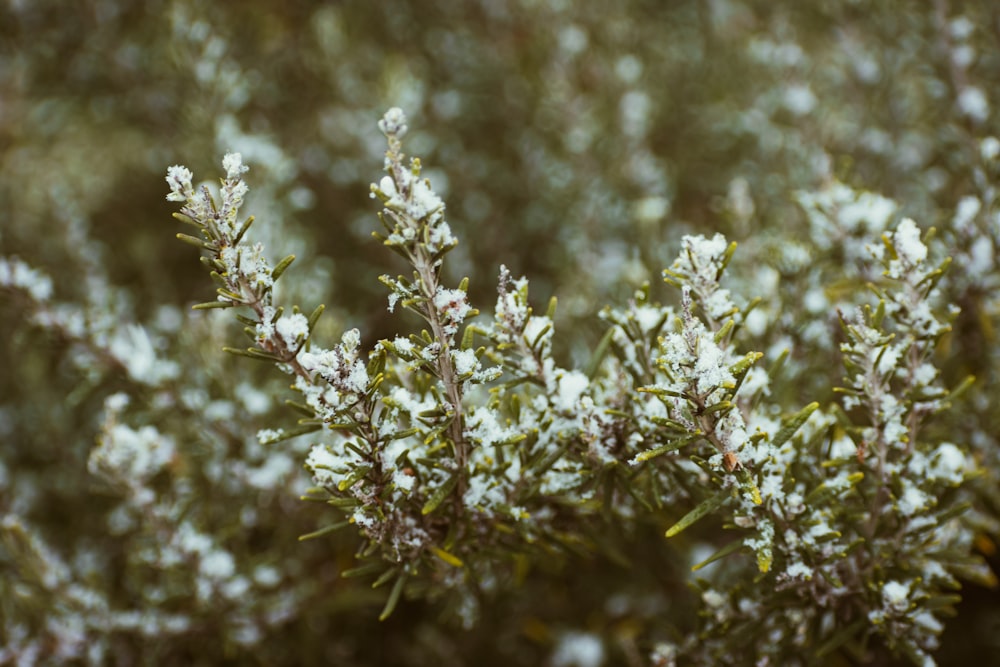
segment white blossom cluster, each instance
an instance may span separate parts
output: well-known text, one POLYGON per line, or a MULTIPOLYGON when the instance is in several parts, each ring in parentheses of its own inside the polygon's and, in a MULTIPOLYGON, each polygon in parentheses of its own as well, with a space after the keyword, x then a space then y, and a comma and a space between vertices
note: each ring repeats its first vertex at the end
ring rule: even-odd
POLYGON ((44 302, 50 298, 53 290, 51 278, 17 258, 0 257, 0 286, 25 290, 35 301, 44 302))
MULTIPOLYGON (((432 189, 429 180, 421 177, 421 166, 419 160, 412 160, 408 169, 402 166, 402 154, 394 161, 388 160, 387 169, 390 173, 371 186, 371 197, 380 199, 385 207, 383 218, 389 232, 385 241, 390 247, 411 248, 418 243, 435 260, 458 244, 444 218, 444 203, 432 189)), ((398 148, 407 128, 405 114, 398 108, 391 108, 379 123, 379 127, 389 140, 390 150, 398 153, 398 148)))
POLYGON ((798 202, 806 213, 810 226, 810 240, 821 250, 827 250, 834 246, 843 247, 846 263, 862 262, 867 256, 865 249, 868 237, 877 236, 887 229, 897 210, 897 203, 879 194, 857 190, 834 180, 820 191, 798 193, 798 202))
MULTIPOLYGON (((754 462, 764 503, 756 515, 745 506, 735 516, 736 526, 756 526, 757 535, 743 541, 759 558, 764 551, 773 573, 778 600, 811 599, 813 606, 793 605, 761 625, 757 632, 785 636, 792 646, 802 647, 811 625, 829 626, 836 618, 821 610, 852 606, 851 598, 862 593, 871 603, 867 617, 856 622, 882 636, 886 643, 929 665, 943 623, 925 603, 958 583, 951 565, 967 543, 942 499, 969 479, 975 469, 967 454, 951 443, 926 439, 921 426, 929 416, 941 410, 946 393, 931 359, 934 343, 948 328, 949 311, 942 314, 935 286, 941 272, 929 262, 929 252, 913 222, 905 219, 877 245, 869 245, 871 259, 885 267, 880 306, 842 315, 847 341, 841 345, 847 373, 842 406, 861 420, 858 426, 818 409, 803 423, 795 439, 754 462), (802 445, 827 441, 823 457, 811 453, 802 445)), ((762 601, 759 589, 724 596, 713 592, 708 626, 727 627, 737 617, 752 618, 762 601)), ((989 578, 981 565, 964 565, 989 578)))

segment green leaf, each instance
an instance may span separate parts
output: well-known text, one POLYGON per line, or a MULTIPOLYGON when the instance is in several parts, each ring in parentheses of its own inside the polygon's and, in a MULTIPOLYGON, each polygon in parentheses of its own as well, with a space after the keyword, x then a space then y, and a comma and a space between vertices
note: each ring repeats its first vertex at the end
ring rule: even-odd
POLYGON ((683 276, 669 269, 663 269, 662 273, 663 281, 674 287, 681 287, 683 284, 683 276))
POLYGON ((521 442, 527 439, 529 435, 522 433, 517 433, 509 437, 498 440, 494 442, 494 446, 503 446, 516 444, 521 442))
POLYGON ((539 352, 539 346, 546 340, 546 336, 552 329, 552 325, 551 322, 545 325, 535 336, 534 340, 528 341, 526 337, 525 339, 531 349, 535 352, 539 352))
POLYGON ((380 587, 395 577, 399 574, 399 567, 391 567, 391 568, 382 573, 370 586, 374 589, 380 587))
POLYGON ((749 496, 754 504, 759 505, 763 503, 760 493, 753 476, 749 471, 739 466, 736 473, 743 490, 749 494, 749 496))
POLYGON ((723 341, 733 328, 735 324, 733 319, 728 319, 718 331, 713 336, 715 343, 719 344, 723 341))
POLYGON ((389 434, 385 438, 387 442, 405 438, 418 434, 422 429, 419 427, 412 427, 407 429, 402 430, 389 434))
POLYGON ((215 301, 211 302, 199 303, 191 307, 195 310, 220 309, 231 308, 236 306, 238 304, 226 301, 215 301))
POLYGON ((273 362, 281 362, 282 360, 277 356, 263 351, 256 348, 239 349, 239 348, 224 347, 222 351, 239 356, 243 356, 255 360, 273 362))
POLYGON ((593 380, 600 368, 602 362, 610 348, 616 326, 611 326, 604 334, 594 350, 586 367, 584 372, 589 379, 593 380))
POLYGON ((851 474, 847 478, 849 486, 845 488, 840 486, 832 487, 828 486, 826 481, 820 484, 807 494, 805 499, 805 503, 810 506, 816 506, 824 501, 832 495, 838 495, 845 492, 851 488, 864 478, 864 473, 859 471, 851 474))
POLYGON ((861 618, 836 633, 827 641, 818 648, 816 652, 816 657, 820 658, 830 654, 852 638, 866 626, 868 622, 866 618, 861 618))
POLYGON ((255 220, 254 216, 250 215, 244 222, 239 231, 235 237, 233 241, 234 245, 239 245, 243 237, 249 229, 255 220))
MULTIPOLYGON (((869 317, 872 328, 881 329, 885 314, 885 299, 880 299, 875 310, 874 314, 870 314, 870 308, 866 306, 866 309, 869 313, 869 317)), ((887 344, 891 337, 884 341, 887 344)))
POLYGON ((985 588, 994 589, 998 586, 998 580, 996 575, 992 571, 989 565, 982 559, 977 557, 963 562, 957 562, 949 564, 949 570, 958 577, 979 585, 985 588))
MULTIPOLYGON (((640 504, 649 512, 653 512, 653 507, 642 495, 640 489, 636 488, 637 485, 632 480, 628 480, 623 486, 630 496, 640 504)), ((646 482, 644 486, 649 487, 651 484, 650 480, 656 476, 654 475, 650 475, 645 478, 646 482)))
POLYGON ((660 398, 667 397, 686 399, 687 397, 683 392, 665 389, 654 385, 655 386, 648 386, 640 387, 636 390, 641 393, 649 393, 660 398))
POLYGON ((302 423, 296 427, 285 429, 280 429, 275 437, 260 441, 264 445, 270 445, 285 441, 298 436, 319 431, 323 426, 323 422, 315 422, 311 423, 302 423))
POLYGON ((405 583, 406 577, 405 573, 398 577, 384 608, 379 617, 379 621, 384 621, 391 615, 397 605, 405 583))
POLYGON ((528 468, 532 471, 536 478, 535 482, 532 486, 536 488, 540 488, 542 481, 542 475, 563 456, 570 446, 572 441, 568 439, 552 451, 543 450, 537 454, 537 456, 528 462, 528 468))
POLYGON ((951 390, 943 400, 949 403, 959 397, 972 387, 976 380, 976 376, 970 375, 957 385, 957 386, 951 390))
POLYGON ((727 248, 725 252, 718 272, 716 276, 717 281, 721 276, 731 260, 738 246, 737 242, 733 241, 727 248))
POLYGON ((290 407, 308 417, 311 418, 315 417, 315 413, 313 409, 304 404, 298 403, 294 401, 290 400, 286 400, 284 404, 290 407))
POLYGON ((380 561, 375 561, 342 571, 340 576, 343 578, 350 578, 365 577, 378 571, 384 566, 384 562, 380 561))
POLYGON ((324 489, 317 489, 317 487, 311 487, 306 491, 305 495, 300 496, 300 500, 310 502, 321 502, 325 503, 329 501, 328 491, 324 489), (314 494, 321 492, 327 495, 319 496, 314 494))
POLYGON ((718 550, 713 554, 703 561, 693 566, 691 571, 697 571, 712 563, 740 550, 744 546, 743 539, 741 538, 729 543, 718 550))
POLYGON ((356 498, 350 497, 330 497, 324 500, 325 503, 331 506, 341 508, 356 508, 360 503, 356 498))
POLYGON ((206 268, 213 269, 223 274, 227 271, 227 267, 221 260, 204 255, 199 257, 199 259, 206 268))
POLYGON ((967 501, 962 501, 955 504, 937 515, 936 520, 939 526, 943 525, 948 521, 965 513, 968 509, 972 507, 971 503, 967 501))
POLYGON ((942 612, 953 612, 955 607, 962 601, 962 596, 955 594, 938 594, 929 596, 922 606, 926 610, 942 612))
POLYGON ((290 254, 283 259, 272 269, 271 274, 272 280, 277 280, 292 263, 296 258, 295 254, 290 254))
POLYGON ((210 243, 198 238, 185 234, 180 233, 176 234, 176 238, 181 241, 188 244, 204 250, 214 251, 215 247, 210 243))
POLYGON ((464 562, 456 556, 445 550, 435 546, 436 547, 431 547, 431 551, 439 558, 445 562, 455 567, 459 568, 464 567, 464 562))
POLYGON ((772 380, 778 376, 782 369, 790 354, 789 349, 785 348, 782 351, 767 370, 767 374, 772 380))
POLYGON ((367 558, 371 556, 380 549, 380 543, 377 541, 368 541, 363 550, 357 557, 362 558, 367 558))
POLYGON ((723 489, 715 495, 708 498, 683 517, 666 531, 666 537, 670 538, 678 534, 705 516, 720 507, 730 496, 730 491, 727 489, 723 489))
POLYGON ((308 327, 311 332, 325 309, 325 305, 320 304, 313 311, 308 318, 308 327))
POLYGON ((764 356, 762 352, 750 352, 730 367, 729 370, 733 375, 737 377, 742 381, 742 375, 744 375, 754 363, 764 356))
POLYGON ((636 463, 644 462, 683 447, 703 436, 703 432, 699 430, 688 435, 650 450, 642 452, 632 459, 636 463))
POLYGON ((784 425, 775 435, 770 444, 776 448, 780 447, 794 435, 797 431, 808 419, 811 415, 819 406, 819 402, 814 402, 809 404, 797 413, 785 421, 784 425))
POLYGON ((371 470, 371 466, 366 465, 362 465, 352 471, 342 480, 338 483, 337 487, 339 491, 344 491, 352 487, 356 483, 367 475, 371 470))
POLYGON ((720 417, 736 406, 729 400, 724 400, 703 409, 701 414, 706 415, 720 413, 720 417))
POLYGON ((477 330, 473 325, 465 326, 460 345, 460 350, 467 350, 473 347, 474 341, 474 337, 477 330))
POLYGON ((436 510, 451 493, 457 484, 458 480, 458 473, 454 473, 444 484, 437 488, 422 508, 421 513, 426 515, 436 510))
MULTIPOLYGON (((686 432, 686 427, 680 422, 658 415, 649 415, 648 418, 651 422, 659 426, 682 432, 686 432)), ((642 391, 641 387, 638 391, 642 391)))
POLYGON ((308 534, 300 535, 298 538, 299 541, 303 541, 323 536, 350 525, 350 520, 346 520, 333 524, 329 525, 323 528, 308 534))
POLYGON ((948 270, 952 262, 952 257, 946 257, 940 266, 935 270, 931 272, 920 281, 916 286, 919 287, 923 287, 926 293, 928 293, 935 288, 940 280, 948 270))
POLYGON ((224 297, 231 302, 238 303, 242 304, 244 301, 242 296, 230 290, 222 288, 219 288, 216 290, 219 295, 224 297))
POLYGON ((172 213, 172 217, 183 223, 192 225, 201 228, 205 227, 201 223, 193 219, 188 216, 178 212, 172 213))
POLYGON ((557 306, 557 298, 554 296, 552 296, 548 304, 546 315, 550 320, 554 320, 556 312, 557 306))
POLYGON ((763 302, 763 298, 758 296, 753 298, 750 302, 743 310, 743 314, 742 321, 745 323, 748 315, 759 306, 763 302))

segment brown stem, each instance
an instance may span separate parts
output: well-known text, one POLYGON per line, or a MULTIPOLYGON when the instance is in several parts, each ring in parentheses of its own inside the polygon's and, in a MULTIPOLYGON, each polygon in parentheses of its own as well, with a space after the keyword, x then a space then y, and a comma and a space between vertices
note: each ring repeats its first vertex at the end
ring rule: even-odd
MULTIPOLYGON (((432 263, 427 251, 422 245, 417 244, 413 258, 415 267, 420 278, 422 295, 427 301, 426 314, 434 338, 441 346, 436 359, 439 374, 454 415, 448 428, 449 436, 454 444, 456 463, 460 470, 464 470, 468 459, 468 444, 465 440, 462 413, 462 390, 457 377, 450 354, 451 348, 448 337, 444 330, 441 313, 433 301, 439 287, 438 272, 432 263)), ((459 496, 464 491, 464 478, 459 476, 459 496)))
MULTIPOLYGON (((464 471, 467 463, 469 446, 464 436, 464 422, 462 414, 462 390, 450 354, 450 337, 445 333, 442 315, 435 303, 434 298, 440 286, 438 267, 440 260, 435 261, 423 242, 423 229, 420 222, 404 214, 405 221, 417 232, 417 240, 408 251, 410 259, 419 276, 421 294, 426 304, 424 314, 431 328, 434 339, 440 346, 436 360, 437 369, 453 412, 452 420, 448 427, 448 434, 454 446, 456 465, 460 471, 464 471)), ((396 137, 390 137, 388 156, 394 181, 398 190, 407 198, 410 194, 406 185, 408 181, 403 175, 401 143, 396 137)), ((466 486, 464 474, 459 474, 457 497, 461 499, 466 486)))

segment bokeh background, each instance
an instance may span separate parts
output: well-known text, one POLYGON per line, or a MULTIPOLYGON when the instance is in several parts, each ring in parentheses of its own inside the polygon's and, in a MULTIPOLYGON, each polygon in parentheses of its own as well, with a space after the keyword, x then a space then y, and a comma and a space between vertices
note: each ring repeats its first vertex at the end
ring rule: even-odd
MULTIPOLYGON (((562 554, 527 575, 521 589, 501 595, 474 630, 455 630, 430 603, 406 603, 384 624, 374 620, 385 596, 338 574, 350 564, 354 541, 349 534, 299 543, 296 537, 322 526, 323 510, 301 502, 303 442, 264 449, 254 439, 257 429, 292 424, 283 377, 218 352, 240 335, 228 314, 190 313, 189 304, 213 298, 195 250, 172 238, 179 230, 163 179, 167 165, 181 163, 209 182, 221 175, 221 155, 238 150, 248 163, 253 234, 274 260, 292 252, 299 258, 281 285, 285 301, 328 307, 321 335, 358 326, 369 343, 416 323, 388 313, 378 275, 405 269, 370 236, 378 224, 367 185, 379 178, 384 144, 375 122, 390 105, 405 108, 411 122, 405 150, 421 159, 460 242, 447 267, 449 281, 470 276, 470 301, 491 311, 500 263, 529 278, 539 307, 558 294, 562 359, 580 365, 604 330, 595 313, 607 303, 620 303, 672 261, 683 233, 724 233, 760 258, 810 233, 796 194, 842 183, 887 196, 924 226, 949 225, 962 198, 974 193, 982 140, 999 132, 1000 8, 990 0, 962 2, 686 0, 584 3, 567 0, 426 0, 418 2, 7 0, 0 6, 0 256, 15 257, 51 277, 52 295, 41 303, 16 290, 0 291, 0 515, 5 516, 0 580, 0 664, 61 661, 101 664, 582 664, 560 652, 560 638, 582 631, 604 639, 606 664, 642 664, 648 630, 665 618, 678 633, 692 626, 685 543, 665 544, 657 531, 619 536, 643 574, 595 556, 562 554), (148 480, 154 506, 87 469, 92 450, 119 423, 154 426, 171 461, 148 480), (132 397, 122 416, 106 400, 119 391, 132 397), (129 365, 137 347, 156 360, 143 369, 129 365), (177 545, 174 561, 156 553, 164 543, 177 545), (181 526, 203 541, 184 541, 181 526)), ((973 588, 945 638, 941 664, 959 664, 997 649, 1000 615, 993 592, 973 588)), ((988 358, 991 311, 980 303, 994 285, 974 288, 957 327, 988 358)), ((959 378, 978 356, 969 353, 948 371, 959 378)))

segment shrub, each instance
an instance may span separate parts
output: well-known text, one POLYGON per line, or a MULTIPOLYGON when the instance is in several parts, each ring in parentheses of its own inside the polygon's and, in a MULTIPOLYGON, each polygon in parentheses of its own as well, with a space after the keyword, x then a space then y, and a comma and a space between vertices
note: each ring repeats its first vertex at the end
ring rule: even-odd
MULTIPOLYGON (((979 589, 996 585, 987 561, 999 533, 994 358, 997 141, 987 92, 997 73, 983 21, 990 7, 971 3, 958 15, 880 7, 861 17, 851 3, 763 8, 740 2, 650 9, 645 21, 621 21, 552 4, 461 12, 458 28, 437 8, 319 8, 249 19, 247 30, 275 49, 268 63, 223 36, 231 10, 178 1, 163 37, 154 22, 122 10, 87 45, 74 42, 71 17, 60 17, 5 84, 20 94, 4 168, 9 217, 0 264, 6 379, 0 429, 6 441, 0 488, 0 662, 356 664, 865 664, 949 662, 989 645, 990 608, 974 606, 979 589), (152 211, 151 170, 171 159, 109 123, 139 118, 166 133, 181 156, 238 148, 224 160, 221 186, 200 185, 184 166, 168 170, 169 196, 219 291, 190 312, 178 307, 205 291, 182 248, 162 248, 163 226, 132 223, 136 210, 152 211), (380 67, 390 96, 416 107, 428 132, 410 134, 398 108, 382 116, 385 176, 365 191, 374 164, 368 105, 348 96, 332 105, 259 95, 261 89, 355 89, 380 67), (47 98, 48 57, 73 52, 90 98, 47 98), (108 82, 85 63, 102 44, 121 47, 108 82), (399 258, 369 256, 370 203, 381 204, 379 240, 399 258), (312 30, 298 62, 281 50, 287 25, 312 30), (130 75, 137 57, 164 78, 152 84, 130 75), (98 139, 113 158, 100 175, 89 160, 98 139), (156 99, 184 112, 182 129, 164 122, 156 99), (250 347, 234 345, 230 309, 245 328, 250 347), (392 52, 416 38, 432 40, 425 53, 392 52), (319 230, 312 210, 336 212, 328 234, 319 230), (148 34, 148 44, 131 49, 119 35, 148 34), (429 164, 403 155, 403 137, 429 164), (485 88, 507 92, 478 98, 470 80, 485 88), (956 610, 977 623, 945 623, 956 610), (546 309, 529 298, 556 292, 546 309), (191 69, 174 80, 169 61, 191 69), (40 149, 55 140, 61 161, 40 149), (106 91, 131 80, 120 98, 106 91)), ((37 32, 37 7, 12 7, 12 42, 37 32)))

